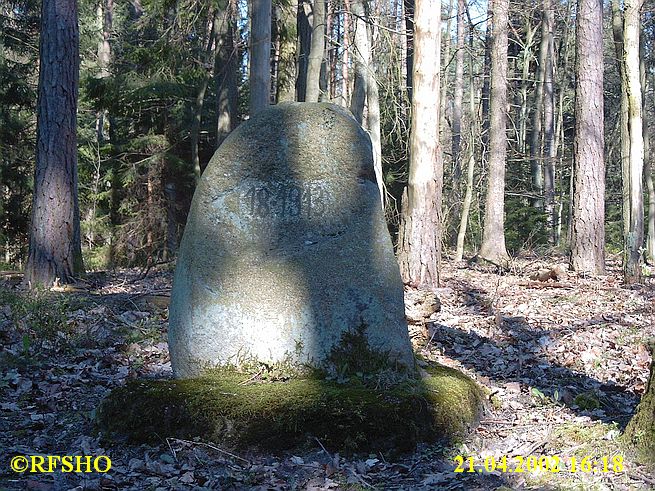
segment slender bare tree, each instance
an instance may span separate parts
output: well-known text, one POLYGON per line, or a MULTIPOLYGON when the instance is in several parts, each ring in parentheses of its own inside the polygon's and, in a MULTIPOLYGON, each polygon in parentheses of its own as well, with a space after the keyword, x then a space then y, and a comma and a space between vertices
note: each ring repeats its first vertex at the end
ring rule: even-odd
POLYGON ((272 7, 271 0, 252 0, 251 25, 250 68, 250 116, 265 108, 270 104, 271 88, 271 72, 270 68, 272 7))
POLYGON ((508 23, 509 0, 493 0, 493 24, 491 50, 491 76, 489 146, 489 174, 486 198, 483 236, 483 240, 478 254, 480 258, 500 265, 509 259, 505 243, 504 220, 504 204, 505 172, 507 149, 506 123, 507 115, 508 23))

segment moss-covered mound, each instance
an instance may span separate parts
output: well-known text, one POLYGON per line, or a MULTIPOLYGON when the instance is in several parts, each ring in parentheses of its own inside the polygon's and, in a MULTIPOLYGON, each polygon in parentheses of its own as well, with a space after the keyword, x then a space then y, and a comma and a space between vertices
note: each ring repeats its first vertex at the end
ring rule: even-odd
POLYGON ((341 384, 316 377, 294 378, 284 381, 249 381, 249 375, 226 370, 212 371, 202 378, 182 380, 134 381, 112 392, 97 411, 98 427, 107 435, 122 434, 134 443, 160 441, 167 437, 188 438, 196 437, 237 448, 254 446, 270 450, 281 450, 301 445, 311 437, 316 437, 330 449, 350 452, 387 449, 411 450, 417 442, 451 438, 463 434, 478 422, 483 398, 481 391, 473 381, 456 370, 441 366, 428 369, 429 376, 419 380, 406 381, 384 390, 367 387, 357 381, 341 384))

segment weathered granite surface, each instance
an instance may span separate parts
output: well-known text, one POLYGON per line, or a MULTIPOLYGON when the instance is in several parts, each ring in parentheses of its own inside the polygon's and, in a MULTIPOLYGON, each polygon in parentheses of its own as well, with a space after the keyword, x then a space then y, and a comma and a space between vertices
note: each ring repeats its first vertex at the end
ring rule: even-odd
POLYGON ((195 192, 178 258, 170 307, 169 345, 173 370, 177 377, 193 377, 210 366, 241 365, 257 362, 308 365, 338 372, 343 359, 333 355, 353 345, 352 339, 365 339, 371 351, 385 356, 390 367, 413 367, 414 360, 404 315, 403 288, 375 181, 370 138, 349 113, 335 104, 291 103, 273 106, 237 128, 214 154, 195 192))

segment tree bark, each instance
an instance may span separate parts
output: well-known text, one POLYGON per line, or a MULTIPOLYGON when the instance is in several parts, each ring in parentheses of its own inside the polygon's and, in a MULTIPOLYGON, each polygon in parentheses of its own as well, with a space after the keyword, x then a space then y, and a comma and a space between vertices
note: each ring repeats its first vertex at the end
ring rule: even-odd
POLYGON ((351 0, 351 10, 355 20, 354 45, 354 82, 353 91, 351 99, 350 110, 360 124, 362 124, 367 92, 370 81, 370 44, 366 21, 366 9, 364 0, 351 0))
POLYGON ((475 163, 476 123, 474 73, 473 42, 473 37, 474 33, 473 26, 470 26, 469 43, 470 52, 469 57, 469 112, 470 116, 469 129, 469 139, 467 151, 468 158, 466 186, 465 195, 463 200, 456 245, 455 260, 457 262, 463 260, 465 238, 468 224, 468 220, 473 194, 473 186, 475 163))
MULTIPOLYGON (((642 131, 644 142, 644 153, 645 163, 644 168, 648 194, 648 213, 647 217, 648 221, 646 244, 646 260, 650 265, 655 264, 655 185, 653 179, 653 171, 655 170, 653 164, 650 143, 650 135, 648 125, 644 116, 642 131)), ((646 112, 646 103, 649 86, 646 68, 645 53, 645 44, 642 40, 640 44, 641 57, 640 55, 640 74, 642 82, 642 100, 644 115, 646 112)), ((644 34, 642 27, 642 39, 644 34)))
POLYGON ((292 0, 288 3, 279 3, 275 5, 278 10, 279 55, 277 75, 277 102, 287 102, 294 101, 296 97, 295 88, 295 82, 297 74, 297 45, 298 33, 297 26, 298 0, 292 0))
POLYGON ((224 17, 219 23, 217 27, 218 40, 217 59, 215 63, 215 79, 218 105, 217 112, 217 134, 215 148, 219 147, 236 126, 238 113, 238 95, 237 78, 239 55, 234 40, 236 30, 235 19, 235 3, 230 2, 224 17))
POLYGON ((443 49, 442 53, 443 63, 441 63, 442 68, 441 79, 441 87, 439 105, 440 103, 440 134, 444 134, 447 122, 446 119, 446 111, 448 91, 448 83, 449 79, 448 70, 451 55, 450 54, 452 42, 451 30, 452 22, 453 0, 449 0, 448 7, 446 14, 446 28, 445 32, 446 36, 443 42, 443 49))
POLYGON ((578 0, 576 43, 575 140, 574 145, 574 191, 572 195, 571 266, 576 271, 600 274, 605 273, 605 228, 604 224, 605 198, 604 134, 603 121, 603 7, 602 0, 578 0))
MULTIPOLYGON (((637 409, 635 414, 627 426, 624 437, 629 442, 638 450, 640 458, 652 463, 655 462, 655 363, 651 361, 650 370, 650 374, 645 392, 637 409)), ((655 341, 651 339, 649 347, 654 360, 655 358, 655 341)))
POLYGON ((544 172, 544 186, 546 221, 548 231, 549 243, 554 245, 556 240, 555 221, 555 161, 557 153, 557 147, 555 143, 555 95, 553 78, 555 65, 554 48, 554 8, 551 0, 544 0, 544 22, 542 34, 547 38, 547 48, 544 85, 544 157, 545 161, 544 172))
POLYGON ((408 100, 411 105, 413 97, 413 76, 414 54, 414 27, 415 5, 415 0, 403 0, 404 11, 405 15, 406 43, 406 76, 407 82, 406 86, 408 100))
MULTIPOLYGON (((542 197, 544 190, 544 177, 543 156, 541 150, 541 142, 543 126, 542 124, 544 115, 544 99, 546 72, 546 66, 548 62, 548 40, 546 18, 547 0, 544 0, 544 9, 542 23, 542 35, 539 50, 539 61, 536 85, 534 110, 532 116, 532 128, 530 136, 530 144, 529 148, 530 158, 530 166, 532 187, 537 196, 531 200, 533 208, 542 208, 544 204, 542 197)), ((529 66, 529 60, 526 60, 527 65, 529 66)))
POLYGON ((271 83, 270 58, 271 48, 271 0, 252 0, 250 62, 250 117, 270 105, 271 83))
POLYGON ((459 189, 462 170, 462 165, 460 152, 461 148, 461 136, 462 108, 464 84, 464 64, 465 18, 465 0, 458 0, 457 21, 456 61, 455 74, 454 99, 452 122, 452 149, 453 171, 453 186, 456 210, 458 210, 460 194, 459 189))
POLYGON ((399 237, 399 259, 401 272, 404 282, 421 288, 432 289, 439 286, 439 264, 441 237, 441 198, 443 182, 443 168, 439 138, 439 108, 435 101, 439 101, 440 81, 440 41, 441 33, 440 0, 417 0, 415 5, 414 26, 414 58, 412 112, 410 147, 409 181, 402 198, 402 210, 399 237))
POLYGON ((79 77, 79 42, 77 0, 43 0, 41 15, 40 56, 37 112, 37 135, 36 158, 29 252, 24 281, 30 287, 44 286, 49 288, 57 279, 63 283, 72 282, 75 276, 84 273, 80 240, 80 216, 77 189, 77 108, 79 77))
POLYGON ((493 33, 491 51, 491 84, 490 107, 489 150, 489 175, 486 199, 483 238, 480 250, 478 254, 481 258, 497 264, 501 264, 507 261, 509 257, 506 249, 504 229, 504 198, 506 155, 507 81, 508 60, 507 56, 508 44, 508 20, 509 0, 494 0, 493 7, 493 33))
POLYGON ((324 60, 325 46, 326 21, 325 8, 325 0, 313 0, 312 7, 311 24, 312 26, 310 48, 308 59, 306 90, 305 100, 308 102, 318 102, 320 95, 321 66, 324 60))
POLYGON ((629 167, 627 172, 629 189, 629 218, 628 231, 625 241, 624 277, 627 284, 637 283, 641 282, 641 250, 643 245, 644 235, 643 171, 644 155, 644 150, 642 112, 642 96, 639 61, 640 13, 642 0, 624 0, 624 47, 623 57, 625 61, 626 85, 625 89, 628 103, 629 167))

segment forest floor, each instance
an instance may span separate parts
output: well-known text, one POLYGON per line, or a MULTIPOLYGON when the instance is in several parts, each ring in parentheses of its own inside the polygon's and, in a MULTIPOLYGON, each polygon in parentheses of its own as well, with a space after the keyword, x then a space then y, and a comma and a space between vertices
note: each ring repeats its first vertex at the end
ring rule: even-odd
POLYGON ((439 312, 409 327, 416 350, 426 359, 459 368, 489 390, 488 408, 479 427, 466 439, 448 447, 422 445, 412 454, 393 459, 380 453, 347 458, 317 444, 315 449, 275 456, 254 452, 237 454, 201 441, 163 439, 160 446, 116 444, 104 447, 93 427, 94 411, 107 392, 131 378, 171 376, 166 338, 168 298, 172 274, 166 271, 150 272, 145 278, 134 270, 92 274, 84 291, 43 293, 35 297, 16 296, 17 277, 5 273, 0 287, 0 489, 305 489, 312 490, 335 489, 655 489, 655 469, 637 463, 621 448, 620 435, 644 391, 651 357, 643 342, 655 334, 655 279, 647 277, 644 285, 627 288, 622 284, 617 261, 611 262, 608 275, 591 279, 567 272, 556 281, 531 281, 530 274, 563 261, 563 257, 516 259, 511 271, 501 274, 475 266, 444 263, 439 312), (16 474, 9 469, 14 455, 71 455, 110 456, 113 466, 108 474, 16 474), (559 457, 560 472, 538 471, 531 457, 559 457), (458 472, 458 454, 466 459, 458 472))

